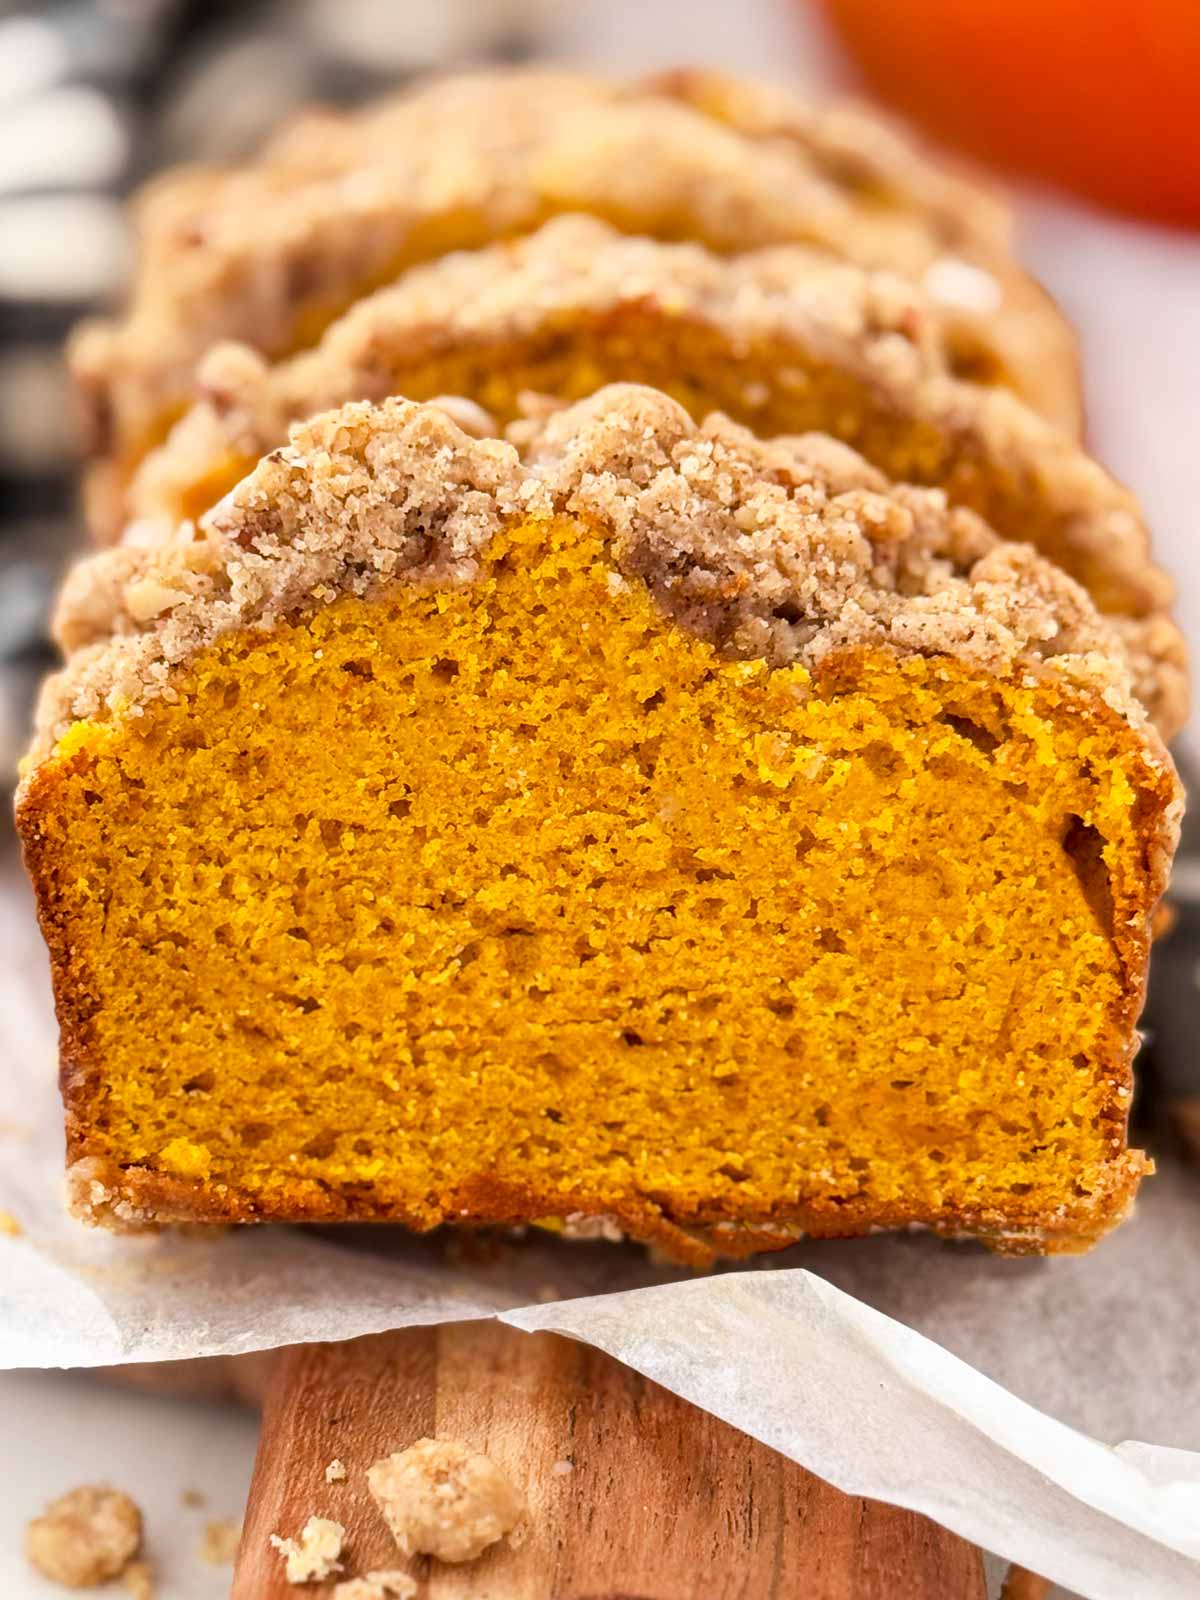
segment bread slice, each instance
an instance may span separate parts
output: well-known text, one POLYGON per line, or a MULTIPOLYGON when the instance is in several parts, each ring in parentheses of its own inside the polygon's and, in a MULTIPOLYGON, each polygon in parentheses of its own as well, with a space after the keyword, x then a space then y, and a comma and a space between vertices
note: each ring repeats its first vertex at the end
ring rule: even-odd
POLYGON ((987 377, 991 362, 974 329, 993 309, 1002 313, 989 341, 1007 370, 1021 374, 1019 392, 1032 407, 1076 437, 1082 432, 1083 415, 1077 349, 1073 331, 1036 280, 1012 268, 1013 227, 1010 209, 945 160, 931 160, 875 108, 847 100, 822 104, 807 102, 790 87, 743 79, 713 68, 683 68, 648 79, 645 87, 676 99, 746 136, 788 150, 871 211, 922 215, 940 243, 939 255, 920 272, 920 285, 942 305, 953 326, 957 376, 987 377))
POLYGON ((948 255, 942 207, 931 211, 916 189, 885 204, 869 202, 795 142, 750 137, 673 97, 566 72, 484 72, 445 80, 351 116, 312 114, 279 136, 257 163, 232 171, 187 169, 151 184, 139 204, 137 269, 128 312, 117 322, 88 323, 72 341, 72 366, 84 401, 93 463, 89 491, 92 519, 102 537, 113 537, 124 521, 124 490, 131 470, 192 398, 194 365, 219 338, 238 338, 273 358, 310 345, 334 316, 409 265, 527 231, 564 210, 590 212, 631 233, 698 240, 723 253, 801 240, 844 259, 891 268, 952 290, 966 272, 973 293, 944 295, 957 363, 977 378, 1013 387, 1042 405, 1046 371, 1074 372, 1073 340, 1062 318, 1013 262, 997 235, 995 205, 981 197, 967 209, 948 255))
POLYGON ((1082 1249, 1124 1214, 1147 1162, 1125 1142, 1150 927, 1178 827, 1179 791, 1169 757, 1132 694, 1119 640, 1072 579, 933 492, 895 485, 833 440, 761 440, 718 415, 699 425, 659 392, 620 385, 549 417, 521 446, 468 436, 436 405, 354 403, 297 427, 197 528, 94 556, 74 589, 80 645, 45 694, 17 814, 55 974, 73 1191, 78 1209, 96 1221, 389 1219, 417 1228, 491 1222, 627 1232, 696 1262, 815 1235, 919 1225, 1012 1251, 1082 1249))
POLYGON ((978 510, 1004 537, 1031 542, 1089 588, 1101 609, 1126 617, 1138 693, 1168 738, 1186 718, 1188 695, 1184 645, 1167 614, 1174 586, 1152 559, 1138 502, 1068 436, 1006 391, 954 377, 945 320, 926 294, 894 274, 864 269, 802 246, 782 246, 727 259, 700 246, 632 238, 589 216, 555 218, 528 238, 444 257, 363 300, 330 328, 316 348, 271 366, 246 346, 219 345, 198 369, 200 398, 133 479, 129 506, 134 519, 198 516, 286 437, 289 423, 354 399, 471 397, 505 425, 519 415, 525 392, 575 400, 614 380, 645 382, 674 395, 698 418, 717 408, 768 436, 817 430, 851 443, 892 478, 944 488, 952 501, 978 510))

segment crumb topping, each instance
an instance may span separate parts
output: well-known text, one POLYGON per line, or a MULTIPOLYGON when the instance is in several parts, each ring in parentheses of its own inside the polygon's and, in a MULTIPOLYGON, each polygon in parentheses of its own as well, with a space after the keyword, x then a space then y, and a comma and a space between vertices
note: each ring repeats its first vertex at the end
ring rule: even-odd
POLYGON ((270 1534, 270 1544, 284 1558, 287 1581, 293 1585, 327 1580, 337 1575, 341 1569, 340 1559, 345 1533, 345 1526, 335 1521, 314 1515, 309 1518, 297 1539, 270 1534))
POLYGON ((171 670, 232 629, 259 628, 344 595, 368 596, 399 580, 455 586, 472 580, 489 539, 510 519, 581 518, 607 530, 618 581, 644 582, 669 618, 730 656, 816 666, 832 652, 870 646, 954 656, 994 675, 1025 668, 1051 672, 1097 694, 1136 726, 1146 718, 1133 694, 1125 644, 1079 586, 1029 547, 1000 541, 972 512, 948 507, 941 492, 891 484, 852 452, 809 437, 763 441, 717 414, 697 426, 680 406, 653 390, 617 385, 550 416, 521 444, 470 438, 435 405, 354 403, 293 428, 289 445, 273 452, 208 516, 146 546, 126 545, 84 561, 65 584, 57 626, 71 659, 42 692, 38 738, 27 772, 74 719, 125 715, 170 690, 171 670))
POLYGON ((449 1563, 470 1562, 518 1526, 528 1514, 524 1495, 498 1463, 458 1441, 426 1438, 375 1463, 367 1473, 369 1488, 403 1555, 426 1554, 449 1563))
POLYGON ((326 1483, 330 1484, 343 1481, 347 1478, 347 1470, 343 1462, 335 1457, 325 1468, 324 1475, 326 1483))
MULTIPOLYGON (((412 262, 528 230, 559 211, 590 211, 632 232, 694 237, 726 253, 796 240, 867 265, 891 265, 915 279, 946 254, 944 206, 931 215, 919 185, 893 189, 893 204, 872 204, 846 175, 848 163, 813 153, 796 118, 789 137, 756 137, 677 98, 558 71, 475 73, 440 81, 352 116, 312 115, 278 136, 256 164, 234 171, 188 170, 153 184, 138 204, 139 268, 128 315, 119 323, 88 323, 72 341, 72 365, 90 413, 95 452, 146 441, 167 407, 188 396, 194 362, 220 338, 240 338, 271 354, 297 346, 315 306, 344 304, 412 262)), ((986 319, 956 307, 968 344, 987 351, 1037 403, 1050 349, 1060 372, 1070 373, 1070 339, 1058 314, 994 243, 994 228, 967 225, 969 247, 992 268, 1004 303, 986 319)), ((860 114, 843 127, 842 144, 853 146, 866 125, 860 114)))
MULTIPOLYGON (((253 461, 285 440, 290 421, 352 401, 405 393, 412 375, 438 360, 476 359, 486 367, 553 331, 621 328, 621 315, 657 316, 667 338, 681 327, 708 329, 731 352, 768 348, 773 352, 756 397, 760 408, 787 402, 795 386, 811 393, 814 371, 832 370, 859 387, 867 413, 857 421, 840 390, 829 399, 832 413, 875 437, 877 450, 892 433, 931 439, 952 497, 976 501, 981 487, 1001 535, 1051 543, 1055 560, 1100 592, 1104 611, 1161 616, 1173 596, 1172 582, 1152 563, 1144 520, 1135 498, 1061 431, 1005 390, 955 377, 945 322, 932 298, 892 273, 866 270, 795 245, 723 258, 699 246, 625 237, 595 218, 555 218, 529 238, 445 257, 356 304, 313 349, 273 366, 245 345, 218 344, 197 370, 198 399, 161 447, 145 459, 130 489, 131 542, 145 542, 224 462, 253 461)), ((1173 727, 1185 709, 1172 677, 1139 679, 1141 695, 1173 727)), ((444 397, 436 402, 476 438, 494 430, 485 411, 470 402, 444 397)), ((169 601, 169 592, 150 584, 135 602, 148 617, 169 601)))
MULTIPOLYGON (((226 343, 213 347, 196 372, 197 403, 173 431, 168 445, 148 456, 130 491, 132 518, 158 514, 181 483, 227 450, 255 459, 284 440, 291 421, 357 399, 380 400, 403 390, 396 373, 449 353, 523 339, 550 325, 603 319, 624 307, 655 304, 670 321, 698 321, 723 330, 735 344, 782 338, 799 346, 813 359, 852 371, 866 383, 908 388, 949 368, 938 312, 918 288, 892 273, 856 267, 804 246, 784 246, 726 259, 698 245, 630 238, 590 216, 556 217, 527 238, 446 256, 354 304, 313 349, 271 366, 249 346, 226 343)), ((453 399, 455 421, 478 436, 488 430, 486 413, 453 399)))
POLYGON ((89 1588, 121 1575, 137 1554, 142 1540, 142 1519, 140 1509, 128 1494, 105 1485, 86 1485, 74 1489, 53 1501, 40 1516, 32 1520, 26 1529, 25 1551, 30 1564, 42 1575, 69 1588, 89 1588))
POLYGON ((744 80, 712 68, 672 70, 648 79, 645 87, 676 99, 754 138, 784 140, 804 152, 815 168, 840 187, 883 204, 918 209, 927 214, 948 246, 970 243, 999 253, 1012 248, 1013 220, 1009 206, 976 179, 963 179, 942 160, 932 160, 876 108, 849 101, 821 104, 806 101, 792 89, 774 83, 744 80))
MULTIPOLYGON (((811 166, 868 212, 921 215, 938 250, 923 267, 904 266, 945 309, 966 369, 990 348, 1007 363, 1013 385, 1033 407, 1077 438, 1083 429, 1075 334, 1038 284, 1013 266, 1014 224, 1011 209, 973 173, 967 178, 944 159, 932 160, 876 108, 851 101, 814 105, 781 85, 741 79, 712 69, 682 69, 649 80, 652 86, 768 148, 782 148, 811 166)), ((898 256, 881 256, 878 263, 902 265, 898 256)))

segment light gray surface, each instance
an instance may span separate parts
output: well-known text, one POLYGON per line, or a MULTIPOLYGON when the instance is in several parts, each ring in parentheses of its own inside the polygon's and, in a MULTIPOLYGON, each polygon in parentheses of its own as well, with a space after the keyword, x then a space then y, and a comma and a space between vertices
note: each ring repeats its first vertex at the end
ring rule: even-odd
MULTIPOLYGON (((65 1590, 37 1576, 23 1559, 24 1525, 52 1499, 80 1483, 106 1481, 129 1492, 143 1509, 147 1536, 146 1554, 160 1574, 159 1600, 222 1600, 228 1593, 231 1568, 211 1566, 200 1559, 196 1546, 206 1520, 229 1516, 240 1519, 250 1478, 257 1435, 257 1418, 230 1405, 162 1399, 117 1389, 92 1376, 58 1373, 0 1374, 0 1473, 0 1595, 6 1600, 62 1600, 65 1590), (208 1503, 204 1509, 184 1508, 180 1498, 184 1489, 203 1491, 208 1503)), ((95 1592, 100 1595, 124 1595, 124 1588, 117 1584, 95 1592)))

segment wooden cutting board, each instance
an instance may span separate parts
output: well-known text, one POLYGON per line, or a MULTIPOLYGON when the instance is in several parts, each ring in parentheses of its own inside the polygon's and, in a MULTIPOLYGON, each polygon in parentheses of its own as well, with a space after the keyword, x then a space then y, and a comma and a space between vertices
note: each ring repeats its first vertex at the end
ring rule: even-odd
POLYGON ((397 1331, 346 1343, 299 1346, 282 1353, 270 1385, 231 1600, 290 1600, 325 1589, 290 1587, 269 1535, 296 1535, 311 1514, 333 1518, 346 1526, 346 1575, 401 1565, 419 1580, 422 1600, 934 1600, 986 1600, 982 1556, 975 1547, 919 1515, 840 1492, 775 1452, 673 1395, 594 1348, 547 1334, 528 1335, 491 1321, 397 1331), (425 1436, 456 1438, 491 1455, 526 1489, 531 1511, 529 1534, 517 1550, 502 1543, 468 1566, 401 1560, 367 1491, 363 1474, 374 1461, 425 1436), (336 1457, 347 1465, 347 1481, 328 1485, 324 1468, 336 1457))

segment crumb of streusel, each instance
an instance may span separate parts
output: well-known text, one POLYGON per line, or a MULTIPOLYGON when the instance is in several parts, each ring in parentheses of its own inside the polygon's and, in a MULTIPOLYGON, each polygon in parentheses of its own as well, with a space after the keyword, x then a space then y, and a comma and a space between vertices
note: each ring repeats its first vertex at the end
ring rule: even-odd
POLYGON ((287 1582, 294 1584, 322 1581, 336 1576, 341 1570, 340 1558, 345 1529, 341 1523, 313 1515, 309 1517, 298 1539, 286 1538, 274 1533, 270 1535, 270 1544, 285 1558, 287 1582))
POLYGON ((206 1522, 198 1547, 201 1559, 213 1565, 232 1564, 235 1559, 242 1532, 241 1523, 231 1518, 219 1518, 206 1522))
POLYGON ((203 1508, 207 1503, 207 1499, 204 1493, 197 1489, 189 1487, 181 1491, 180 1502, 184 1507, 191 1509, 203 1508))
POLYGON ((142 1540, 142 1519, 140 1509, 128 1494, 105 1485, 82 1485, 52 1501, 43 1513, 28 1524, 24 1550, 31 1565, 44 1576, 70 1588, 91 1587, 122 1574, 136 1555, 142 1540))
POLYGON ((24 1228, 17 1218, 9 1211, 0 1209, 0 1236, 19 1237, 23 1235, 24 1228))
POLYGON ((154 1600, 156 1589, 154 1571, 150 1564, 141 1558, 131 1562, 125 1569, 123 1577, 125 1587, 132 1600, 154 1600))
POLYGON ((344 1481, 347 1476, 347 1470, 340 1458, 335 1458, 326 1466, 324 1474, 326 1483, 332 1483, 344 1481))
POLYGON ((422 1438, 407 1449, 376 1462, 367 1473, 369 1488, 403 1555, 428 1554, 450 1563, 470 1561, 516 1528, 528 1514, 525 1496, 499 1464, 460 1441, 422 1438))
POLYGON ((389 1570, 369 1571, 365 1576, 342 1581, 337 1584, 333 1592, 332 1600, 411 1600, 417 1593, 417 1582, 407 1573, 397 1569, 389 1570))

